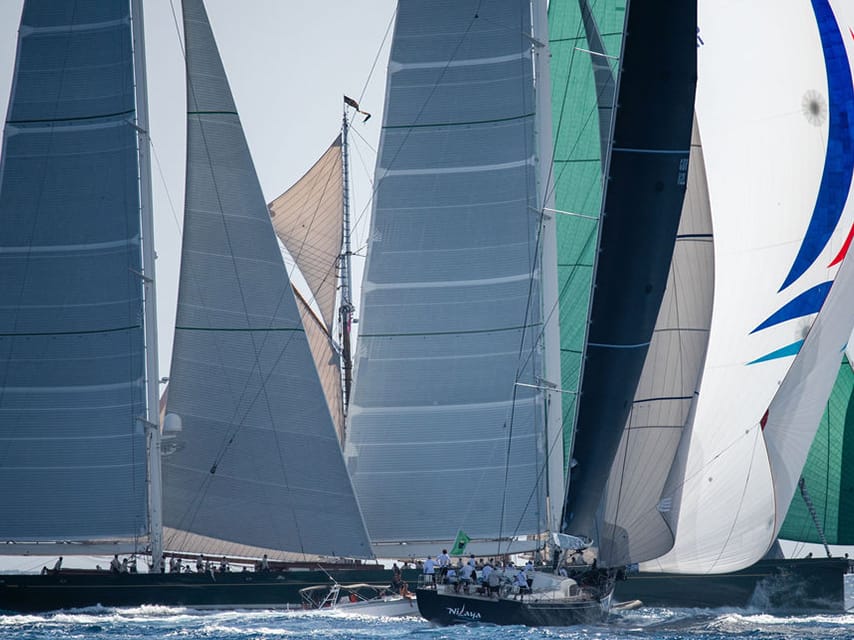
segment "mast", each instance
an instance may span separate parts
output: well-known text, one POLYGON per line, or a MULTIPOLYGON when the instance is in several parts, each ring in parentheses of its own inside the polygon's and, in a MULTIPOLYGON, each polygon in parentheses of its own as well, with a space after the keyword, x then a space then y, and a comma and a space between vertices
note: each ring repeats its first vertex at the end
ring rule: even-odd
POLYGON ((352 303, 351 250, 349 183, 348 128, 347 105, 345 101, 343 108, 342 125, 342 164, 343 194, 342 243, 342 251, 339 257, 339 269, 341 284, 341 291, 339 311, 339 334, 342 356, 343 398, 344 414, 347 416, 352 380, 351 330, 354 308, 352 303))
POLYGON ((550 532, 560 532, 560 521, 563 507, 564 485, 564 464, 562 431, 561 362, 559 314, 557 304, 559 289, 557 267, 557 244, 553 180, 553 136, 551 114, 551 90, 549 60, 547 4, 545 0, 534 0, 532 16, 536 107, 535 125, 538 159, 538 204, 541 217, 542 247, 541 261, 542 289, 541 294, 544 324, 541 344, 545 382, 543 389, 545 420, 545 435, 544 450, 546 467, 548 524, 550 532))
POLYGON ((138 138, 141 230, 143 243, 142 276, 144 291, 144 316, 146 359, 146 387, 147 407, 144 422, 147 438, 149 498, 149 526, 151 561, 155 572, 160 567, 162 560, 162 493, 160 449, 158 350, 155 280, 155 260, 151 178, 150 169, 146 68, 145 63, 144 32, 142 0, 131 0, 131 6, 136 103, 136 126, 138 138))

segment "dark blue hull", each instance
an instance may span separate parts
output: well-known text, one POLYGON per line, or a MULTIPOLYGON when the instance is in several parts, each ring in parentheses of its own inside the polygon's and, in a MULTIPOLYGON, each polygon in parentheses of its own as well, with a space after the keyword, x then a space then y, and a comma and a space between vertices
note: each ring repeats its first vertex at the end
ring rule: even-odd
POLYGON ((478 623, 503 625, 550 626, 569 626, 578 624, 600 622, 606 618, 609 598, 604 602, 595 600, 573 601, 552 601, 518 600, 503 598, 497 600, 485 597, 443 593, 440 589, 416 589, 418 609, 422 616, 434 624, 445 625, 478 623))

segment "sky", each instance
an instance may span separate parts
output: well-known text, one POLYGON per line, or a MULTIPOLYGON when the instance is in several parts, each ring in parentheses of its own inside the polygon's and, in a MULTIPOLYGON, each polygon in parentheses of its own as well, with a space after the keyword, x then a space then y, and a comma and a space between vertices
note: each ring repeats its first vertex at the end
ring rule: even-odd
MULTIPOLYGON (((351 130, 351 172, 353 183, 354 250, 364 246, 370 205, 371 181, 381 120, 390 34, 386 35, 394 15, 395 0, 335 1, 324 3, 283 0, 206 0, 207 9, 266 200, 270 201, 298 180, 335 139, 340 129, 343 93, 355 98, 374 116, 364 125, 359 117, 351 130)), ((184 192, 185 122, 184 65, 179 38, 180 0, 148 0, 144 2, 151 138, 155 157, 152 163, 154 206, 160 376, 168 376, 177 294, 184 192)), ((0 108, 5 118, 15 58, 17 34, 23 0, 1 0, 0 5, 0 108)), ((353 283, 358 297, 363 259, 355 258, 353 283)))

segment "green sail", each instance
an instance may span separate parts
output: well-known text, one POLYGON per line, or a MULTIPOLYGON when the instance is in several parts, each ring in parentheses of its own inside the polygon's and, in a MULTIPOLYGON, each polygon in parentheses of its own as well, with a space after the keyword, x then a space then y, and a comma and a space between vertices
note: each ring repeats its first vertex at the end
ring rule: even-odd
MULTIPOLYGON (((838 376, 830 396, 814 441, 809 452, 802 476, 828 544, 847 545, 854 544, 854 511, 851 507, 854 502, 854 400, 854 371, 847 358, 843 356, 838 376)), ((779 535, 780 538, 812 543, 822 543, 806 504, 800 494, 796 492, 779 535)))
POLYGON ((610 118, 614 90, 603 81, 603 74, 614 78, 623 38, 626 0, 610 0, 590 6, 586 0, 551 1, 549 8, 554 149, 555 208, 564 214, 556 214, 561 344, 561 388, 568 392, 562 394, 562 422, 564 426, 564 458, 569 464, 576 410, 576 401, 589 307, 600 211, 602 202, 602 166, 611 125, 610 118), (594 74, 594 65, 599 68, 599 75, 594 74))

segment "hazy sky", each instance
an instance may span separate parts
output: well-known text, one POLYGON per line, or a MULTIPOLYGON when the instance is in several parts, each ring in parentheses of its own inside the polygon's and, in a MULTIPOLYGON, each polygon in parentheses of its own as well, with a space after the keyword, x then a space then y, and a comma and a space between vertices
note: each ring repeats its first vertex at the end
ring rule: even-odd
MULTIPOLYGON (((294 0, 206 0, 206 5, 266 199, 270 201, 297 180, 325 150, 339 132, 343 93, 361 100, 362 107, 375 115, 366 125, 357 120, 352 136, 351 165, 354 182, 353 218, 365 222, 371 189, 370 181, 381 120, 389 39, 383 42, 394 13, 395 0, 334 1, 323 3, 294 0), (375 70, 370 72, 379 52, 375 70)), ((156 233, 159 342, 161 375, 168 375, 176 300, 183 203, 185 146, 185 106, 184 65, 173 10, 180 26, 180 0, 145 0, 145 17, 151 137, 158 162, 152 162, 156 233)), ((16 48, 17 32, 23 0, 0 0, 0 108, 5 118, 16 48)), ((355 231, 354 249, 364 244, 365 224, 355 231)), ((354 285, 359 288, 362 260, 356 259, 354 285)))

